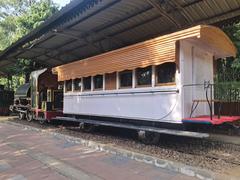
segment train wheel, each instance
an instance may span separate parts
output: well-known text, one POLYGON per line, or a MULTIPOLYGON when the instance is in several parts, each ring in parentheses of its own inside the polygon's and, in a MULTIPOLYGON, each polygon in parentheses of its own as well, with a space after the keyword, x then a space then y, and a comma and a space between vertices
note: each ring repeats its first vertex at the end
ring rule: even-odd
POLYGON ((47 122, 46 119, 40 119, 39 122, 41 125, 45 124, 47 122))
POLYGON ((85 132, 89 133, 94 131, 96 127, 95 125, 91 124, 84 123, 80 123, 80 129, 84 131, 85 132))
POLYGON ((160 134, 158 133, 146 131, 138 131, 138 136, 139 140, 145 144, 151 145, 156 144, 159 142, 160 138, 160 134))
POLYGON ((20 120, 24 120, 26 117, 26 115, 25 114, 20 112, 19 114, 19 118, 20 120))
POLYGON ((27 117, 27 121, 31 122, 32 121, 34 120, 34 116, 33 112, 29 111, 28 110, 26 117, 27 117))

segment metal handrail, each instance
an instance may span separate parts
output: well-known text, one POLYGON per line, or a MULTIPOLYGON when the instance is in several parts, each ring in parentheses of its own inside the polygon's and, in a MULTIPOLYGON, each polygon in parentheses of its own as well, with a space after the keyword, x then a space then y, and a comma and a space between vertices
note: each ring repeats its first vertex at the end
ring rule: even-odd
POLYGON ((126 95, 130 94, 128 95, 135 94, 148 94, 161 93, 159 92, 166 93, 179 93, 179 89, 175 89, 173 90, 160 90, 144 91, 128 92, 119 92, 101 93, 93 94, 95 93, 91 94, 93 93, 85 94, 70 94, 67 96, 102 96, 117 95, 126 95))

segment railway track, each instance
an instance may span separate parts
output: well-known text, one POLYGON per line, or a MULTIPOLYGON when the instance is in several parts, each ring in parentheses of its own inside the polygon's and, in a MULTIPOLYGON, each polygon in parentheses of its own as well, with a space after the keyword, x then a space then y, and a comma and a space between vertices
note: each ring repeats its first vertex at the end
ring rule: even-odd
POLYGON ((39 122, 33 121, 34 122, 20 121, 16 119, 12 121, 19 123, 35 127, 68 135, 94 141, 100 142, 106 144, 112 144, 118 146, 122 148, 141 153, 149 155, 155 156, 162 159, 167 159, 173 161, 181 162, 188 165, 201 167, 207 169, 218 172, 221 172, 240 167, 240 145, 223 142, 217 140, 209 139, 200 139, 185 137, 181 137, 166 135, 161 135, 161 141, 156 145, 146 145, 138 141, 135 131, 129 130, 124 130, 116 128, 102 127, 91 133, 87 133, 80 130, 80 128, 72 125, 65 126, 64 124, 57 123, 53 123, 46 125, 40 125, 39 122))

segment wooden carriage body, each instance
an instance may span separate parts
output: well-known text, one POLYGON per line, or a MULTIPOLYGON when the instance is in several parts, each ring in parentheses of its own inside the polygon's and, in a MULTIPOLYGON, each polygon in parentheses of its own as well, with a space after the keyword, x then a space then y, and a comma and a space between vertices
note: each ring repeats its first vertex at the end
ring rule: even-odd
POLYGON ((64 65, 56 67, 52 69, 53 73, 58 75, 58 82, 64 82, 64 104, 63 113, 67 115, 77 115, 129 119, 144 121, 175 123, 182 123, 183 120, 191 116, 196 117, 203 115, 209 115, 210 111, 208 103, 200 103, 195 111, 191 112, 192 102, 197 99, 205 99, 204 85, 213 83, 214 65, 214 61, 219 58, 224 58, 236 55, 236 48, 228 37, 219 29, 212 26, 200 25, 194 27, 152 39, 147 41, 88 58, 64 65))

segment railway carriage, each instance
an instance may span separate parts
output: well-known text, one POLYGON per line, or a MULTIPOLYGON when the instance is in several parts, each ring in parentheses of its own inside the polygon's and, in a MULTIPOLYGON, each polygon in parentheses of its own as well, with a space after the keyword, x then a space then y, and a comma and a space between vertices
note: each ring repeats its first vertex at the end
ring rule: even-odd
POLYGON ((114 122, 120 119, 129 121, 132 120, 137 123, 150 122, 178 124, 187 123, 197 123, 218 124, 240 120, 239 116, 226 117, 226 116, 214 116, 214 97, 213 90, 214 68, 215 60, 236 55, 236 48, 226 34, 216 27, 204 25, 200 25, 185 30, 162 36, 143 42, 82 60, 54 68, 53 73, 58 74, 58 82, 64 82, 64 104, 63 113, 71 117, 79 117, 110 118, 114 122))
POLYGON ((102 54, 56 67, 52 69, 52 75, 47 69, 34 72, 37 78, 32 78, 31 111, 34 119, 49 120, 54 119, 77 122, 86 129, 91 129, 94 125, 98 125, 120 127, 138 130, 140 134, 146 139, 154 141, 158 133, 174 134, 176 135, 200 137, 207 137, 207 134, 186 131, 183 125, 191 123, 215 125, 231 122, 236 122, 240 120, 240 116, 222 116, 218 113, 221 106, 216 108, 216 103, 221 104, 224 100, 215 98, 214 73, 216 59, 230 57, 236 55, 236 48, 226 34, 218 28, 211 26, 203 25, 199 25, 194 27, 156 38, 102 54), (49 95, 49 97, 40 101, 41 97, 40 93, 46 86, 50 93, 57 89, 59 84, 63 84, 63 113, 60 108, 57 112, 45 110, 54 105, 58 98, 55 100, 53 95, 49 95))

